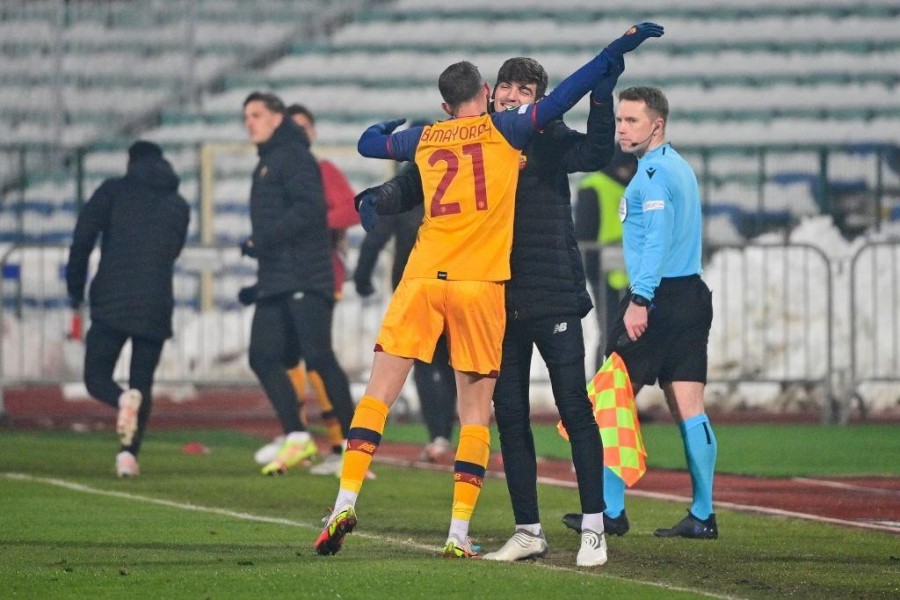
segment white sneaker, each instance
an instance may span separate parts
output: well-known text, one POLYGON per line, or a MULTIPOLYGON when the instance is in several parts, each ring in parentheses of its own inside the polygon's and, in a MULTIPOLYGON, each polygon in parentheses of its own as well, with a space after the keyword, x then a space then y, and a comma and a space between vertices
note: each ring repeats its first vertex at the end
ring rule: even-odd
POLYGON ((600 566, 607 562, 607 545, 604 533, 598 533, 592 530, 584 529, 581 534, 581 544, 577 555, 576 562, 577 566, 585 567, 600 566))
POLYGON ((511 562, 542 557, 548 553, 549 547, 543 534, 536 535, 522 529, 518 529, 512 536, 498 551, 488 553, 483 556, 483 559, 488 560, 511 562))
POLYGON ((254 455, 254 459, 257 464, 265 465, 271 462, 277 458, 278 453, 285 441, 285 436, 281 435, 273 439, 273 441, 261 447, 254 455))
POLYGON ((122 446, 131 446, 138 424, 138 414, 142 401, 142 396, 139 390, 133 389, 128 389, 121 394, 118 400, 118 413, 116 427, 117 435, 122 446))
POLYGON ((309 473, 315 475, 325 475, 340 476, 342 467, 342 455, 331 453, 326 456, 323 461, 310 468, 309 473))
POLYGON ((131 477, 135 477, 140 475, 140 469, 135 457, 131 452, 125 451, 117 453, 116 460, 116 474, 118 478, 131 477))
POLYGON ((438 436, 423 448, 418 460, 429 462, 435 462, 440 458, 452 452, 452 445, 448 439, 440 436, 438 436))
MULTIPOLYGON (((310 468, 309 473, 316 475, 332 475, 340 478, 342 469, 343 456, 331 453, 322 462, 310 468)), ((373 471, 367 470, 365 477, 368 480, 374 480, 378 477, 373 471)))

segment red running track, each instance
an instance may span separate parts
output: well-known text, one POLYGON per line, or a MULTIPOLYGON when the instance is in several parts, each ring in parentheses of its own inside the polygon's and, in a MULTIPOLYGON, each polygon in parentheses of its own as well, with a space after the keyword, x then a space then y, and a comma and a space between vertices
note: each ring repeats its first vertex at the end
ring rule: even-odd
MULTIPOLYGON (((768 478, 717 474, 715 482, 715 502, 717 506, 739 510, 835 523, 840 525, 884 531, 900 534, 900 477, 856 477, 825 479, 795 478, 768 478)), ((179 402, 165 396, 155 401, 152 429, 171 429, 235 428, 267 439, 278 433, 276 421, 266 398, 257 390, 222 390, 179 402)), ((113 431, 115 413, 98 402, 85 399, 65 400, 58 387, 5 389, 4 398, 7 415, 2 427, 26 429, 46 428, 113 431)), ((650 470, 628 493, 639 496, 667 499, 689 505, 691 493, 690 479, 685 471, 650 470)), ((451 469, 452 456, 434 464, 417 462, 421 446, 384 443, 375 461, 427 468, 451 469)), ((575 479, 568 460, 542 460, 539 464, 539 477, 546 483, 575 487, 575 479)), ((488 470, 495 474, 503 473, 499 458, 495 455, 488 470)))

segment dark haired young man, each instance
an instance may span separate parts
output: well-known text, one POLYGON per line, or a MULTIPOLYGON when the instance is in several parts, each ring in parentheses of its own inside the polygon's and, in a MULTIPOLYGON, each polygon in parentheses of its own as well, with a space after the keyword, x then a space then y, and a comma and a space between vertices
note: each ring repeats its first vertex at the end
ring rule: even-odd
MULTIPOLYGON (((308 383, 319 406, 332 451, 319 463, 311 467, 309 473, 319 475, 339 475, 349 421, 341 422, 335 411, 320 374, 312 370, 307 370, 303 357, 303 351, 295 341, 295 336, 289 336, 284 363, 300 404, 301 418, 305 422, 304 400, 307 395, 308 383)), ((327 208, 326 217, 330 236, 332 264, 335 282, 334 298, 337 303, 342 297, 346 271, 344 261, 347 228, 359 224, 359 217, 354 207, 354 192, 347 179, 338 167, 329 160, 321 159, 318 163, 327 208)), ((303 129, 310 144, 317 140, 314 115, 306 106, 294 103, 288 106, 285 111, 287 116, 303 129)), ((256 463, 265 465, 276 459, 286 437, 281 435, 255 452, 256 463)), ((244 289, 239 297, 244 304, 253 303, 256 286, 244 289)))
POLYGON ((250 365, 275 408, 286 437, 276 457, 262 468, 263 475, 277 475, 315 455, 318 448, 300 418, 296 394, 284 366, 285 349, 294 342, 302 349, 307 367, 320 375, 339 422, 348 423, 353 410, 348 380, 333 351, 331 335, 335 285, 325 199, 318 165, 310 150, 310 141, 299 125, 286 116, 283 102, 275 94, 253 92, 244 101, 244 119, 248 137, 258 147, 259 163, 254 171, 250 199, 251 237, 242 243, 242 253, 258 260, 255 310, 251 329, 249 355, 250 365))
MULTIPOLYGON (((530 289, 507 293, 505 311, 503 282, 510 279, 510 253, 513 238, 519 239, 519 211, 513 226, 514 201, 518 201, 519 172, 534 160, 534 173, 545 176, 561 149, 573 166, 586 159, 584 170, 599 168, 612 153, 612 138, 589 151, 589 158, 563 143, 564 138, 581 137, 556 119, 591 89, 596 97, 609 98, 623 64, 622 54, 637 47, 645 38, 662 34, 661 26, 646 24, 633 28, 539 103, 533 103, 545 89, 547 79, 542 67, 532 59, 511 59, 500 71, 528 81, 503 80, 495 92, 494 106, 502 110, 486 116, 487 103, 472 103, 473 114, 452 113, 454 95, 464 94, 452 84, 440 85, 445 110, 455 118, 432 127, 416 128, 388 136, 399 122, 375 125, 359 140, 361 153, 398 159, 415 155, 422 185, 406 181, 407 193, 394 194, 403 183, 395 181, 385 185, 385 194, 373 189, 359 196, 363 225, 374 212, 397 213, 405 195, 425 202, 426 215, 414 253, 419 252, 418 266, 412 258, 392 303, 404 296, 402 285, 440 287, 450 284, 495 283, 500 306, 485 310, 467 328, 480 327, 490 332, 481 342, 486 349, 484 365, 466 364, 464 358, 470 339, 457 335, 452 323, 458 312, 469 312, 493 291, 484 288, 469 299, 464 311, 451 304, 437 323, 448 322, 452 364, 457 372, 461 434, 455 470, 454 511, 444 555, 462 557, 477 555, 468 539, 468 523, 477 499, 489 452, 490 401, 508 384, 508 435, 518 437, 513 458, 528 472, 527 445, 531 444, 530 469, 534 470, 534 451, 528 423, 528 364, 510 366, 512 380, 504 384, 505 370, 494 387, 502 347, 505 362, 508 347, 522 359, 530 356, 532 342, 522 343, 527 336, 539 336, 565 353, 581 353, 573 359, 570 354, 560 360, 575 371, 579 398, 560 406, 587 451, 575 460, 588 485, 582 485, 583 498, 589 498, 577 565, 598 566, 607 562, 606 543, 603 535, 602 458, 599 437, 584 389, 583 344, 579 319, 591 308, 576 247, 574 264, 567 245, 574 242, 566 169, 552 179, 555 190, 565 188, 564 206, 547 198, 547 212, 536 219, 545 221, 565 212, 568 228, 551 225, 526 255, 540 245, 545 250, 560 245, 567 248, 563 253, 551 253, 555 271, 572 280, 559 295, 573 299, 573 324, 569 333, 568 322, 549 322, 549 331, 524 329, 514 340, 504 335, 520 316, 510 305, 528 309, 530 289), (514 153, 488 155, 482 148, 482 131, 491 136, 493 123, 514 153), (559 136, 541 152, 524 155, 537 131, 554 129, 559 136), (474 187, 473 199, 466 196, 465 188, 451 187, 461 173, 473 175, 462 179, 463 186, 474 187), (506 182, 502 198, 490 195, 498 175, 506 182), (439 146, 456 142, 456 152, 439 146), (564 335, 552 340, 553 331, 564 335), (464 115, 473 120, 458 123, 464 115), (473 225, 479 213, 487 214, 473 225)), ((371 445, 367 460, 375 450, 390 406, 409 370, 410 356, 430 360, 431 355, 405 346, 407 340, 381 336, 392 331, 394 315, 389 307, 380 336, 373 379, 390 381, 391 385, 370 386, 354 417, 354 428, 365 402, 367 411, 361 434, 371 445), (387 375, 378 373, 379 362, 387 375)), ((342 481, 334 512, 316 545, 321 554, 339 551, 343 536, 357 524, 354 508, 362 465, 350 474, 346 460, 342 481)), ((519 529, 503 550, 512 555, 520 537, 528 537, 528 554, 498 558, 505 561, 547 553, 536 512, 536 498, 533 517, 523 523, 534 529, 519 529)), ((413 316, 412 325, 418 326, 418 314, 407 310, 403 316, 413 316)), ((606 130, 611 127, 611 105, 606 114, 606 130)), ((516 507, 519 491, 510 489, 516 507)), ((501 430, 501 446, 509 440, 501 430)), ((536 474, 526 485, 536 486, 536 474)), ((428 334, 420 336, 433 347, 428 334)))

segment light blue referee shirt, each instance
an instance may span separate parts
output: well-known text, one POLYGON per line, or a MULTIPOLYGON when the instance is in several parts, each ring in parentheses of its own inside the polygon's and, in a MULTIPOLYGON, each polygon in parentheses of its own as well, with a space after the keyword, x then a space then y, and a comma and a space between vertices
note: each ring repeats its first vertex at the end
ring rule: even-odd
POLYGON ((633 292, 652 300, 661 278, 687 276, 701 273, 702 231, 701 203, 696 175, 691 167, 671 145, 667 143, 645 154, 638 162, 637 172, 627 187, 620 204, 619 216, 623 223, 623 246, 625 263, 633 292))

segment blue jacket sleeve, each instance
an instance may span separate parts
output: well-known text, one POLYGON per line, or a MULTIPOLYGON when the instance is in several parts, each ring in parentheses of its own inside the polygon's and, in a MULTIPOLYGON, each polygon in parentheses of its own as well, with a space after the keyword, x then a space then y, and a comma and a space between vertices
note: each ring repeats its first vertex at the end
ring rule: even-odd
POLYGON ((371 126, 364 131, 358 142, 358 151, 362 156, 370 158, 392 159, 399 161, 409 161, 414 159, 417 145, 424 127, 416 127, 390 134, 382 133, 383 124, 379 123, 371 126))
POLYGON ((653 299, 662 277, 662 269, 666 251, 671 247, 675 217, 672 196, 664 177, 658 176, 656 181, 647 186, 642 197, 645 237, 640 263, 631 286, 632 291, 648 299, 653 299))
MULTIPOLYGON (((500 131, 513 147, 524 149, 534 132, 542 130, 553 121, 559 118, 616 68, 615 61, 608 50, 604 50, 589 62, 567 78, 549 94, 535 104, 525 105, 499 113, 494 113, 492 117, 500 131)), ((594 121, 595 130, 601 128, 603 110, 594 111, 592 98, 592 114, 594 121)), ((611 115, 611 103, 607 109, 606 119, 611 115)), ((598 142, 596 132, 591 141, 598 142)), ((590 167, 582 170, 595 170, 590 167)))

